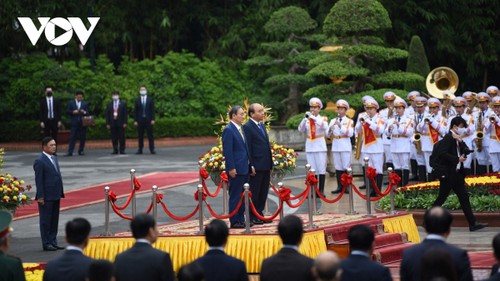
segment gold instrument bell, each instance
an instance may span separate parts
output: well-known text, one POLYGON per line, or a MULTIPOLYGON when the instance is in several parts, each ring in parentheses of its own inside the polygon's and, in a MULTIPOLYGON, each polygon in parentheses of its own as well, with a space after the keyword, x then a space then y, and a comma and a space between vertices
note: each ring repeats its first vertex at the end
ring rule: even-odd
MULTIPOLYGON (((436 98, 440 99, 444 98, 443 92, 448 90, 454 93, 458 89, 459 80, 458 76, 454 70, 448 67, 437 67, 431 71, 428 75, 426 79, 426 87, 430 95, 436 98)), ((446 97, 449 99, 454 99, 454 95, 446 97)))

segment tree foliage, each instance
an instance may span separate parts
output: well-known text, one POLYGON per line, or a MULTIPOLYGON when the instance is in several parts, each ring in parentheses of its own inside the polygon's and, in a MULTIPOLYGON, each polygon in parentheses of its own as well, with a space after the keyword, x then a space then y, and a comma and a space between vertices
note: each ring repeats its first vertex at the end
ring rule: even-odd
MULTIPOLYGON (((425 77, 430 73, 430 69, 426 54, 425 49, 421 40, 419 36, 413 36, 410 43, 406 71, 409 72, 418 74, 423 77, 425 77)), ((405 90, 410 91, 416 90, 419 91, 426 91, 425 87, 425 83, 418 81, 417 83, 413 82, 405 82, 405 90)))

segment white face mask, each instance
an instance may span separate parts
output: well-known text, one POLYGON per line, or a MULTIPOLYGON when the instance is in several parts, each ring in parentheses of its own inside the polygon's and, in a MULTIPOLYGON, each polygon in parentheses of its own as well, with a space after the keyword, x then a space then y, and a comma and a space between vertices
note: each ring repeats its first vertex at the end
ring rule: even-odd
POLYGON ((467 129, 462 127, 458 127, 456 130, 456 132, 459 136, 463 136, 465 134, 466 130, 467 129))
POLYGON ((147 91, 145 90, 141 90, 140 93, 140 95, 146 95, 147 93, 147 91))
POLYGON ((115 102, 116 101, 119 99, 119 96, 112 96, 112 98, 115 102))

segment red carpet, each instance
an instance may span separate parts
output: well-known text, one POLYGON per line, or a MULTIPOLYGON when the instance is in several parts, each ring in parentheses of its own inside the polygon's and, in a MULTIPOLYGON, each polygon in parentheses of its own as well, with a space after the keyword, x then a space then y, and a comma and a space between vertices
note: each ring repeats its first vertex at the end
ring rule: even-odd
MULTIPOLYGON (((79 188, 78 189, 65 192, 65 198, 61 200, 61 211, 89 205, 104 202, 104 187, 109 186, 112 191, 117 194, 117 198, 127 197, 131 191, 131 185, 130 178, 124 180, 104 183, 97 185, 79 188)), ((142 187, 136 194, 151 193, 151 187, 156 184, 159 190, 166 189, 181 185, 195 183, 198 181, 199 173, 197 172, 157 172, 144 175, 137 177, 142 187)), ((38 207, 35 201, 32 204, 18 208, 15 213, 14 220, 22 219, 37 216, 38 214, 38 207)))

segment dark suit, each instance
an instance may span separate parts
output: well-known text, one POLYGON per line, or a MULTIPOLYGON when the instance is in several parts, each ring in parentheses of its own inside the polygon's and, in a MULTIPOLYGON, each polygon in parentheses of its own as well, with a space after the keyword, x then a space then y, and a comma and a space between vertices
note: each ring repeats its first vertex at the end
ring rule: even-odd
POLYGON ((43 153, 34 161, 33 168, 35 173, 36 193, 35 199, 44 198, 44 205, 38 204, 40 229, 42 244, 44 248, 49 245, 57 245, 57 238, 59 215, 60 199, 64 198, 63 183, 57 159, 54 155, 56 166, 55 168, 51 160, 43 153))
POLYGON ((154 281, 158 280, 165 281, 175 280, 172 263, 168 253, 155 249, 149 244, 140 242, 136 242, 131 248, 116 256, 115 263, 116 281, 130 281, 143 280, 154 281))
POLYGON ((244 262, 236 258, 230 256, 226 254, 222 251, 217 249, 212 249, 214 250, 210 250, 203 256, 194 261, 199 264, 202 268, 204 273, 204 281, 248 281, 248 277, 246 269, 244 262))
POLYGON ((68 104, 67 110, 67 114, 71 117, 71 128, 69 146, 68 151, 68 155, 73 153, 77 135, 79 136, 80 142, 79 146, 78 153, 83 153, 85 145, 86 137, 86 133, 87 127, 82 127, 82 116, 86 116, 89 115, 89 110, 88 105, 86 101, 80 101, 80 107, 79 109, 75 99, 72 99, 68 104), (78 113, 74 113, 75 109, 80 111, 78 113))
POLYGON ((262 264, 260 275, 260 281, 300 281, 315 280, 312 275, 313 259, 310 258, 301 254, 294 249, 288 248, 282 248, 278 253, 264 260, 262 264))
POLYGON ((400 270, 400 280, 403 281, 414 281, 412 280, 420 281, 420 275, 421 271, 420 267, 422 255, 429 249, 437 247, 445 249, 452 257, 454 267, 457 271, 458 280, 463 281, 472 281, 473 279, 468 255, 466 251, 455 246, 448 244, 444 241, 435 239, 424 239, 421 243, 404 250, 400 270))
MULTIPOLYGON (((452 132, 448 132, 440 142, 436 149, 438 149, 437 154, 439 161, 439 165, 444 172, 441 174, 445 175, 439 177, 440 183, 440 187, 438 196, 432 206, 442 206, 448 196, 450 191, 453 190, 458 198, 465 216, 470 226, 474 225, 476 221, 472 211, 467 190, 465 188, 465 178, 464 165, 460 164, 460 168, 457 172, 457 165, 459 162, 459 157, 457 153, 457 141, 452 137, 452 132)), ((460 142, 459 146, 460 154, 461 156, 467 147, 464 142, 460 142)))
POLYGON ((61 256, 57 257, 50 261, 46 264, 45 271, 43 277, 43 281, 85 281, 87 274, 88 268, 93 260, 92 258, 86 256, 81 252, 77 250, 72 249, 70 250, 66 250, 61 256))
MULTIPOLYGON (((229 180, 229 212, 232 212, 237 206, 240 200, 241 193, 243 192, 243 185, 248 181, 249 167, 249 160, 247 142, 242 136, 235 125, 231 122, 223 129, 222 138, 223 152, 225 159, 225 167, 229 180), (235 178, 229 177, 229 170, 236 169, 237 174, 235 178)), ((238 223, 244 223, 244 205, 243 203, 236 214, 230 218, 231 224, 238 223)))
POLYGON ((110 102, 107 107, 106 112, 106 125, 110 126, 111 136, 113 147, 113 152, 118 153, 116 152, 125 153, 125 130, 124 125, 126 125, 128 121, 128 112, 127 108, 126 103, 120 100, 117 101, 118 105, 116 111, 116 117, 115 114, 114 101, 110 102))
POLYGON ((369 258, 365 256, 356 254, 352 254, 345 259, 341 261, 341 267, 343 271, 341 281, 355 280, 360 281, 392 281, 392 277, 388 268, 378 263, 373 261, 369 258))
MULTIPOLYGON (((273 164, 270 145, 269 142, 269 137, 262 124, 258 125, 252 120, 248 120, 243 126, 243 130, 248 143, 248 148, 250 159, 250 161, 256 172, 255 176, 250 176, 250 189, 252 193, 252 200, 258 212, 262 217, 269 190, 270 175, 273 164)), ((251 216, 253 217, 253 212, 251 216)))
POLYGON ((144 106, 142 103, 142 97, 137 98, 135 102, 134 111, 134 119, 138 124, 138 143, 139 151, 143 152, 142 151, 144 145, 143 141, 144 135, 144 130, 146 130, 148 135, 149 144, 149 148, 152 153, 154 150, 154 145, 153 126, 150 122, 155 120, 155 112, 154 103, 152 98, 146 95, 146 103, 144 106))
POLYGON ((23 267, 22 261, 18 258, 6 255, 0 251, 0 281, 25 281, 25 275, 23 267))
POLYGON ((491 277, 485 280, 486 281, 500 281, 500 272, 498 272, 490 276, 491 277))
POLYGON ((49 118, 49 110, 46 97, 40 98, 40 113, 39 117, 40 121, 44 123, 44 136, 50 136, 57 142, 58 126, 59 121, 60 123, 61 117, 60 100, 53 97, 52 98, 53 114, 52 118, 49 118))

